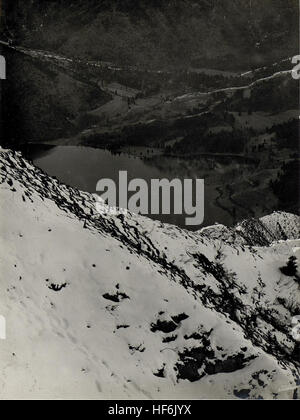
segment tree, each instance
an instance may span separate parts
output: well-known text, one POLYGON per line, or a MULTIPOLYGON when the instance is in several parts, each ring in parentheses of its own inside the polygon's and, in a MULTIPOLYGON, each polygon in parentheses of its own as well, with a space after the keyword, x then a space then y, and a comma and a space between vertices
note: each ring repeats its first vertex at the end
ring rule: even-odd
POLYGON ((297 259, 295 256, 291 256, 288 261, 286 266, 280 268, 280 271, 286 276, 293 277, 297 276, 295 277, 299 278, 297 275, 297 267, 298 269, 297 263, 297 259))

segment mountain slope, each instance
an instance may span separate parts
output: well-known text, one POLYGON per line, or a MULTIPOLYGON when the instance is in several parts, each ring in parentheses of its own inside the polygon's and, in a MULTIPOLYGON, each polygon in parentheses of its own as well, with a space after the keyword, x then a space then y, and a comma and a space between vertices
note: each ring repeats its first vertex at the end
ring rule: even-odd
POLYGON ((283 213, 276 213, 260 220, 246 221, 232 230, 219 225, 194 233, 134 215, 97 214, 95 197, 60 184, 37 169, 15 152, 0 150, 1 179, 0 269, 1 277, 0 312, 7 319, 7 340, 0 342, 0 380, 1 398, 274 398, 296 398, 300 375, 299 345, 292 336, 291 317, 300 313, 299 278, 297 272, 288 277, 280 270, 293 255, 299 258, 299 217, 283 213))
POLYGON ((298 2, 294 0, 244 0, 172 0, 154 1, 144 0, 120 0, 106 1, 90 0, 82 2, 68 0, 52 1, 25 0, 10 2, 7 6, 7 24, 10 31, 31 47, 56 49, 70 55, 113 61, 118 63, 144 65, 148 68, 171 66, 221 67, 245 68, 292 55, 298 50, 298 2))

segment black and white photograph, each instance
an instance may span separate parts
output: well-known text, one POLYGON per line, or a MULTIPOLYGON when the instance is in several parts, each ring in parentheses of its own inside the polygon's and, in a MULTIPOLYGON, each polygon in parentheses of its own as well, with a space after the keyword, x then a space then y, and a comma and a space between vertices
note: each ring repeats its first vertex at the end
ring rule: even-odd
POLYGON ((111 417, 125 415, 137 418, 160 416, 187 417, 196 412, 195 402, 207 400, 300 400, 300 210, 299 101, 300 96, 299 0, 0 0, 0 400, 98 400, 107 403, 103 413, 111 417))

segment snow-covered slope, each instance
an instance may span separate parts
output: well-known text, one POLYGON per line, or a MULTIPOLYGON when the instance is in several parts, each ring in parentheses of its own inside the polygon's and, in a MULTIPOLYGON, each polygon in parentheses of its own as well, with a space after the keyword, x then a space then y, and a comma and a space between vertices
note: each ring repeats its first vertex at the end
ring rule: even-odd
POLYGON ((287 277, 280 270, 293 255, 299 258, 299 217, 279 212, 259 220, 246 221, 233 229, 218 225, 195 233, 149 220, 140 216, 97 214, 95 197, 60 184, 23 159, 19 153, 1 150, 0 155, 0 314, 7 318, 7 339, 0 342, 0 398, 259 398, 297 398, 300 373, 299 344, 292 335, 292 317, 300 313, 299 272, 287 277))

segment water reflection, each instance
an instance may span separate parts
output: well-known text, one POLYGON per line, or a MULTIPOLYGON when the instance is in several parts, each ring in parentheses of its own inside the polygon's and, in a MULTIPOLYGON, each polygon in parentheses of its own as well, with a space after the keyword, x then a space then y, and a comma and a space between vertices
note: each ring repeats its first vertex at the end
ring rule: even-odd
MULTIPOLYGON (((118 185, 119 171, 127 171, 129 180, 136 178, 144 179, 150 185, 152 179, 160 179, 164 178, 171 179, 177 178, 181 179, 190 178, 205 179, 205 218, 202 227, 216 223, 221 223, 229 226, 236 222, 238 217, 249 217, 249 213, 245 207, 244 215, 239 215, 233 202, 230 202, 230 188, 227 183, 233 182, 239 174, 252 170, 247 164, 242 164, 232 159, 221 162, 211 158, 196 159, 192 161, 161 156, 144 159, 125 153, 113 154, 106 150, 77 146, 60 146, 28 145, 23 150, 24 154, 49 175, 57 177, 61 182, 84 191, 95 193, 98 179, 106 178, 113 179, 118 185)), ((169 223, 185 227, 185 215, 171 215, 148 216, 169 223)), ((194 230, 201 226, 189 227, 194 230)))

